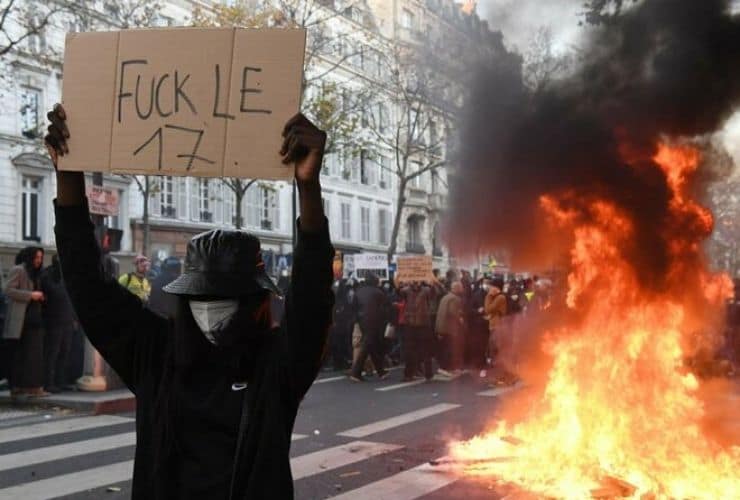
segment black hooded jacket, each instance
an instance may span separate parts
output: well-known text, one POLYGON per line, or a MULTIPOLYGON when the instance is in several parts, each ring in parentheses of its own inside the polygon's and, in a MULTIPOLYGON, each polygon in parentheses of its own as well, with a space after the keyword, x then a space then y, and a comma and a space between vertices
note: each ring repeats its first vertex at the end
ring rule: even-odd
POLYGON ((75 207, 56 207, 56 239, 66 285, 80 322, 92 343, 137 397, 136 424, 137 437, 132 499, 190 498, 227 498, 236 442, 243 399, 246 393, 249 411, 246 432, 236 466, 234 499, 293 498, 289 453, 292 431, 299 404, 317 375, 331 317, 333 299, 331 291, 333 254, 326 224, 320 233, 300 232, 294 255, 293 278, 287 299, 286 316, 279 330, 262 341, 252 367, 246 391, 233 386, 238 380, 228 367, 204 361, 197 372, 180 373, 174 376, 175 384, 164 383, 174 371, 173 324, 147 309, 140 300, 104 274, 87 205, 75 207), (177 411, 174 434, 187 437, 161 453, 158 444, 163 440, 161 404, 164 398, 177 402, 164 413, 177 411))

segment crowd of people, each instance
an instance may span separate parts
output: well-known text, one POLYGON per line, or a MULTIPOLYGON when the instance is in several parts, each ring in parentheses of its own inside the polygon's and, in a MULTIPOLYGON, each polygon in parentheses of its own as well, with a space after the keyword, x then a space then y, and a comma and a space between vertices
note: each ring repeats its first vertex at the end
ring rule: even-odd
POLYGON ((443 377, 452 377, 473 369, 481 378, 494 377, 499 384, 516 382, 516 364, 517 350, 515 330, 517 318, 535 314, 548 308, 551 301, 552 283, 549 279, 512 277, 508 282, 500 275, 485 275, 475 280, 466 270, 459 274, 451 270, 442 278, 436 270, 433 278, 426 282, 381 282, 375 275, 369 275, 361 282, 343 278, 334 283, 335 301, 334 323, 331 330, 328 361, 335 370, 346 370, 352 381, 363 382, 368 374, 374 374, 382 379, 387 377, 389 364, 404 364, 402 382, 411 381, 420 376, 429 381, 436 374, 443 377))
MULTIPOLYGON (((363 382, 370 374, 385 380, 391 366, 404 365, 402 381, 411 381, 421 377, 430 380, 435 376, 454 377, 465 372, 474 372, 481 378, 500 384, 516 383, 519 351, 518 339, 524 320, 545 311, 552 302, 553 287, 551 279, 511 277, 507 282, 502 275, 483 275, 474 280, 469 272, 449 272, 442 278, 436 270, 430 282, 398 282, 382 280, 371 273, 362 280, 340 279, 333 284, 335 306, 326 359, 327 365, 335 370, 345 370, 352 381, 363 382)), ((37 247, 27 247, 19 252, 3 286, 3 328, 0 346, 0 380, 6 377, 13 398, 37 398, 75 387, 75 380, 83 374, 83 333, 77 321, 62 279, 59 263, 55 255, 48 267, 43 268, 44 250, 37 247)), ((149 308, 163 316, 173 317, 178 303, 162 289, 182 273, 182 260, 170 256, 151 270, 150 260, 140 255, 134 259, 131 271, 116 276, 119 284, 144 301, 149 308)), ((280 295, 272 300, 273 320, 279 323, 284 305, 280 295)), ((739 323, 736 305, 730 308, 729 326, 739 323)), ((285 290, 287 277, 282 276, 277 287, 285 290)), ((737 363, 735 349, 730 349, 732 367, 737 363)), ((733 345, 737 343, 737 332, 729 337, 733 345)))
POLYGON ((83 370, 83 337, 68 295, 64 286, 58 259, 54 256, 49 266, 43 268, 44 252, 43 248, 30 246, 18 252, 3 287, 4 300, 0 301, 3 315, 0 349, 0 379, 7 379, 13 399, 43 397, 72 387, 83 370))

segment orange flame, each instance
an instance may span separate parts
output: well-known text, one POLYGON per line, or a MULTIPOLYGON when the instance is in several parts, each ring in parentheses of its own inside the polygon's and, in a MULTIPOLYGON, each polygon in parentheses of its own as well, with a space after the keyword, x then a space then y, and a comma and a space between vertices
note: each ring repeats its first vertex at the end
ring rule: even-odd
POLYGON ((665 226, 670 243, 671 263, 666 290, 658 293, 643 291, 624 251, 634 229, 630 217, 607 200, 578 198, 572 193, 542 196, 539 202, 552 227, 568 231, 573 236, 566 306, 581 313, 575 326, 551 328, 543 337, 540 347, 551 361, 544 388, 531 388, 539 397, 528 399, 525 415, 505 400, 501 412, 503 417, 488 434, 450 445, 451 456, 468 466, 463 469, 467 475, 496 477, 530 492, 561 498, 591 498, 607 478, 618 478, 635 487, 619 496, 706 499, 740 498, 740 446, 721 445, 706 436, 701 425, 707 411, 701 399, 701 382, 686 366, 686 359, 704 338, 697 329, 719 315, 732 287, 727 276, 710 274, 704 267, 699 243, 712 231, 712 214, 692 199, 689 183, 701 160, 699 152, 691 147, 660 145, 652 161, 663 171, 671 194, 665 226), (698 294, 685 293, 692 286, 699 290, 698 294), (508 421, 506 416, 516 414, 517 421, 508 421))

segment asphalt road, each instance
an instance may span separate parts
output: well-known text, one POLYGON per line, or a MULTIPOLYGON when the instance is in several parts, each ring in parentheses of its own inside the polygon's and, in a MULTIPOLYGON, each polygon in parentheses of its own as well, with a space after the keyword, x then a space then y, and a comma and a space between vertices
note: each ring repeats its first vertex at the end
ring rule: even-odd
MULTIPOLYGON (((483 430, 490 421, 500 393, 509 389, 492 389, 475 376, 465 376, 449 381, 435 380, 429 383, 400 384, 401 371, 395 370, 387 380, 353 383, 336 373, 324 372, 310 390, 299 411, 291 453, 296 495, 298 499, 409 500, 417 498, 432 499, 464 498, 468 500, 500 498, 493 485, 462 478, 430 465, 428 461, 444 457, 448 440, 470 437, 483 430)), ((63 415, 35 412, 0 419, 0 498, 124 499, 130 497, 130 478, 134 453, 134 423, 132 415, 103 416, 63 415)))

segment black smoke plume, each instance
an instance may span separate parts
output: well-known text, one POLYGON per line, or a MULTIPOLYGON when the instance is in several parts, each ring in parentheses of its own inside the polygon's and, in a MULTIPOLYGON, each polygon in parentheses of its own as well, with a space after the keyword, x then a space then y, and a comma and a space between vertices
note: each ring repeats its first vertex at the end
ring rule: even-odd
POLYGON ((740 101, 740 18, 731 15, 728 0, 644 0, 592 33, 577 71, 535 95, 523 86, 520 61, 513 56, 500 59, 480 70, 470 98, 461 138, 460 169, 452 184, 448 236, 451 248, 464 253, 482 249, 507 248, 517 264, 538 264, 527 257, 544 253, 553 242, 539 239, 542 214, 538 208, 538 197, 543 194, 574 193, 576 197, 597 196, 610 200, 626 212, 636 225, 635 240, 627 252, 638 276, 650 287, 659 287, 669 262, 667 246, 672 232, 655 229, 666 225, 669 192, 664 175, 651 161, 661 138, 692 138, 716 131, 730 117, 740 101))

